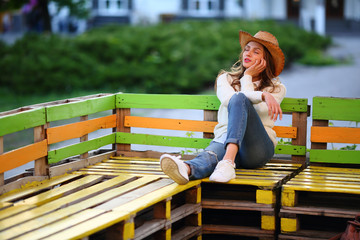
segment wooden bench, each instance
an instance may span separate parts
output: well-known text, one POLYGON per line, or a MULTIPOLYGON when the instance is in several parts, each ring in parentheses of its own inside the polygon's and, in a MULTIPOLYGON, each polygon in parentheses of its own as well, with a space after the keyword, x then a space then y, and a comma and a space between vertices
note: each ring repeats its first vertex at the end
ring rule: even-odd
POLYGON ((353 144, 360 144, 360 129, 357 124, 360 120, 360 99, 351 99, 327 97, 315 97, 313 100, 312 113, 313 125, 311 128, 311 136, 310 165, 296 176, 284 185, 282 191, 281 224, 281 232, 280 239, 327 239, 346 229, 346 222, 354 217, 356 213, 360 212, 360 151, 353 148, 353 144), (350 148, 345 145, 344 150, 338 149, 333 149, 333 143, 340 143, 351 144, 350 148), (329 122, 331 121, 342 121, 340 122, 329 122))
MULTIPOLYGON (((276 149, 276 153, 287 157, 287 160, 275 159, 262 169, 250 170, 240 169, 236 171, 237 177, 228 184, 209 183, 208 179, 203 180, 201 185, 202 191, 203 225, 202 230, 207 236, 232 235, 258 237, 262 239, 274 239, 277 226, 276 221, 277 213, 276 204, 278 200, 279 186, 298 172, 305 163, 306 153, 306 123, 308 112, 307 100, 286 98, 282 104, 283 111, 292 117, 292 126, 275 126, 278 137, 292 139, 292 144, 284 145, 279 144, 276 149), (247 223, 239 221, 236 223, 220 224, 212 219, 230 213, 228 220, 235 219, 234 215, 245 216, 247 223)), ((159 164, 159 157, 164 152, 150 151, 135 151, 131 149, 131 144, 179 147, 185 149, 192 148, 203 149, 209 144, 213 136, 213 130, 216 124, 216 114, 220 103, 215 96, 127 94, 122 94, 117 101, 118 106, 126 109, 119 109, 119 114, 123 116, 123 129, 117 132, 117 139, 118 147, 117 156, 78 171, 85 174, 108 174, 112 175, 129 174, 136 176, 161 176, 166 177, 161 171, 159 164), (155 109, 193 109, 202 111, 203 120, 196 120, 191 116, 180 116, 181 119, 171 119, 160 116, 145 117, 136 115, 136 108, 155 109), (203 133, 201 137, 184 137, 155 134, 164 129, 203 133), (154 134, 146 134, 144 130, 137 130, 141 133, 132 133, 130 128, 155 129, 154 134)), ((183 156, 183 159, 190 159, 194 156, 183 156)))
MULTIPOLYGON (((1 173, 35 159, 35 169, 28 174, 14 177, 2 183, 0 201, 0 238, 17 238, 36 239, 41 237, 57 239, 74 239, 95 235, 111 239, 115 236, 125 239, 141 239, 152 235, 159 239, 177 239, 200 238, 202 234, 226 234, 244 236, 254 236, 264 239, 271 239, 275 238, 279 187, 299 171, 305 163, 306 155, 306 120, 308 113, 307 99, 285 99, 282 105, 283 110, 292 116, 292 126, 277 126, 275 130, 280 138, 292 138, 292 144, 278 145, 275 152, 289 157, 285 160, 275 159, 263 168, 255 170, 238 170, 236 179, 227 184, 210 183, 207 179, 203 181, 192 181, 183 187, 172 182, 160 171, 158 158, 163 152, 155 151, 133 151, 134 144, 168 147, 203 149, 211 140, 219 102, 215 96, 124 94, 103 94, 36 105, 0 115, 0 131, 1 135, 0 150, 4 152, 0 155, 1 173), (257 226, 220 226, 210 220, 212 211, 228 212, 228 203, 218 198, 224 186, 231 208, 243 214, 251 213, 255 216, 252 222, 257 226), (138 109, 193 109, 202 111, 203 119, 197 120, 192 119, 192 114, 176 119, 164 119, 161 115, 156 118, 132 115, 138 109), (14 150, 2 150, 9 134, 34 128, 34 140, 27 145, 14 150), (153 128, 156 133, 166 129, 203 133, 200 137, 171 136, 146 133, 145 128, 153 128), (202 217, 202 209, 206 209, 208 216, 202 217), (22 190, 9 191, 21 186, 22 190), (98 149, 110 145, 110 149, 98 149), (202 227, 202 219, 208 221, 202 227), (213 187, 218 190, 214 192, 210 191, 213 187), (233 194, 240 189, 241 194, 233 194)), ((185 160, 193 157, 185 155, 185 160)))

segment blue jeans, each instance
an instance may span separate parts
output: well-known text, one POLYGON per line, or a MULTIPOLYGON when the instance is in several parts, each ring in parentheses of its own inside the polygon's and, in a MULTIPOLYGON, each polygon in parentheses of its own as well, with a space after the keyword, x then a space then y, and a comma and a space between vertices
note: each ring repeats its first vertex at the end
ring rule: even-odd
POLYGON ((227 137, 224 144, 218 142, 212 141, 208 147, 195 158, 186 162, 190 167, 191 171, 190 178, 191 180, 204 178, 210 176, 214 170, 218 162, 223 159, 226 151, 226 147, 228 143, 234 143, 239 146, 239 150, 235 160, 236 168, 258 168, 263 166, 274 156, 274 145, 267 133, 257 113, 249 99, 242 93, 237 94, 233 95, 228 104, 228 120, 227 137))

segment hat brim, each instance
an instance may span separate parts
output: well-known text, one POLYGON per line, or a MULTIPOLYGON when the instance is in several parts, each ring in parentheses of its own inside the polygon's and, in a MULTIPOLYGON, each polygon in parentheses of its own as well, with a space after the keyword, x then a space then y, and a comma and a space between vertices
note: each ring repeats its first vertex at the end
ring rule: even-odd
POLYGON ((259 43, 266 47, 270 53, 274 62, 275 67, 275 71, 274 74, 276 78, 282 71, 284 67, 285 63, 285 57, 280 47, 271 42, 254 37, 248 33, 244 31, 240 31, 239 34, 239 39, 242 50, 246 45, 246 44, 252 41, 258 42, 259 43))

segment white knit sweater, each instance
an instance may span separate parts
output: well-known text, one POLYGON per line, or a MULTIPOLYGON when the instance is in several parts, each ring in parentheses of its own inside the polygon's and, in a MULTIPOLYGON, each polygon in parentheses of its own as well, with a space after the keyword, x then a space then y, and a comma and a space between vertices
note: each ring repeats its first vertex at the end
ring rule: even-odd
MULTIPOLYGON (((232 79, 226 72, 218 77, 217 82, 217 90, 216 94, 221 103, 218 112, 218 123, 215 128, 214 131, 215 136, 214 141, 224 143, 226 136, 228 121, 228 105, 229 101, 233 95, 237 92, 241 92, 252 102, 254 107, 260 118, 270 138, 273 142, 275 147, 277 145, 276 134, 272 128, 274 127, 274 121, 270 119, 270 117, 268 114, 268 108, 266 103, 262 99, 262 92, 265 91, 270 92, 272 88, 270 87, 264 88, 263 91, 254 91, 254 84, 252 81, 252 77, 248 75, 243 76, 240 80, 241 85, 241 89, 237 87, 236 92, 231 85, 232 79)), ((272 80, 276 89, 271 93, 279 104, 280 104, 284 97, 286 93, 286 89, 284 85, 277 78, 272 80)))

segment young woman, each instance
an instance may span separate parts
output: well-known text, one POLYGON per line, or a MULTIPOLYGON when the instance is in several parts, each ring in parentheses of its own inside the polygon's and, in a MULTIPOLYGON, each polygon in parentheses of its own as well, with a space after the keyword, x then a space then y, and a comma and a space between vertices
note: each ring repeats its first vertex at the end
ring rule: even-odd
POLYGON ((161 155, 160 162, 163 172, 179 184, 185 184, 190 180, 208 177, 211 181, 226 182, 235 178, 235 168, 258 168, 263 166, 273 157, 276 144, 276 134, 272 128, 278 117, 282 119, 280 104, 286 94, 286 88, 279 80, 277 76, 282 72, 284 66, 285 58, 276 38, 270 32, 260 31, 253 36, 246 32, 240 30, 240 42, 242 49, 239 59, 234 65, 229 72, 222 71, 218 76, 216 82, 216 93, 221 103, 218 113, 218 123, 214 130, 215 137, 208 147, 194 159, 187 161, 180 160, 180 156, 176 157, 167 154, 161 155))

